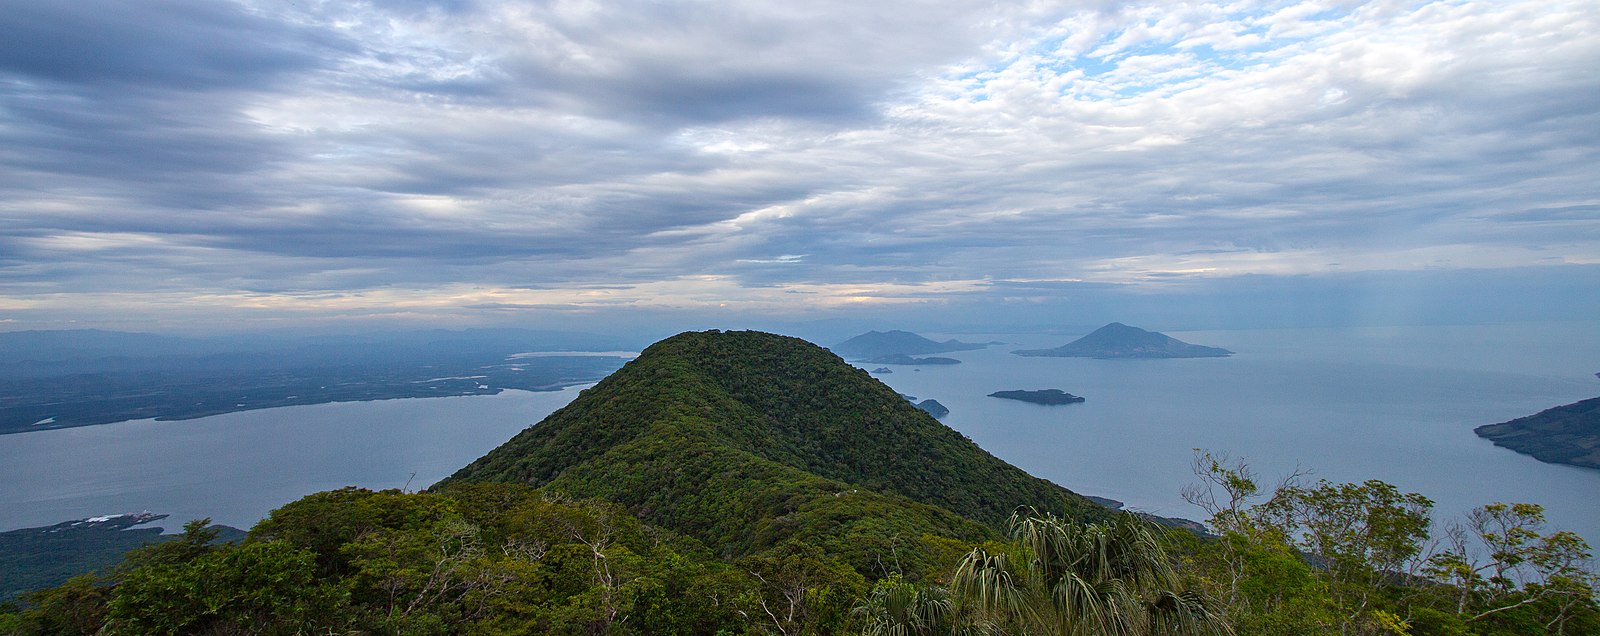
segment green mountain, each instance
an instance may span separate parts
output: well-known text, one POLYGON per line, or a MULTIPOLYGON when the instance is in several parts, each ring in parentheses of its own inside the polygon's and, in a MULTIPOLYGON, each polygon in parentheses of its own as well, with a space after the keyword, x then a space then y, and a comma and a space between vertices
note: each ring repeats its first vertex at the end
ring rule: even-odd
POLYGON ((1537 414, 1501 423, 1477 427, 1474 432, 1500 446, 1532 456, 1541 461, 1600 469, 1600 396, 1545 410, 1537 414))
POLYGON ((1090 334, 1061 347, 1046 349, 1013 351, 1015 355, 1050 357, 1132 358, 1172 358, 1225 357, 1234 353, 1226 349, 1190 344, 1162 334, 1114 322, 1098 329, 1090 334))
POLYGON ((871 360, 894 356, 908 356, 983 349, 987 344, 967 343, 952 339, 942 342, 932 340, 911 332, 893 330, 885 332, 871 331, 852 338, 832 347, 833 351, 850 360, 871 360))
POLYGON ((909 548, 896 544, 928 534, 961 540, 985 539, 1017 506, 1031 506, 1080 519, 1102 519, 1112 514, 1081 496, 1005 463, 909 403, 896 392, 823 348, 799 339, 763 333, 710 331, 680 334, 649 347, 640 356, 560 410, 445 480, 438 488, 469 482, 516 482, 618 503, 646 522, 697 538, 723 557, 736 557, 799 541, 839 553, 864 572, 874 571, 871 561, 894 551, 906 558, 909 548))

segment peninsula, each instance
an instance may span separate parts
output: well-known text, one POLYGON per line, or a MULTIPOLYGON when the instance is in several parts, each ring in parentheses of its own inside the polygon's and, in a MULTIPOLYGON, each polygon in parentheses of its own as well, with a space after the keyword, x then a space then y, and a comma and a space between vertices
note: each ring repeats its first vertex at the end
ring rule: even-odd
POLYGON ((920 365, 948 365, 961 364, 960 360, 952 358, 932 356, 919 358, 904 354, 894 354, 881 356, 862 361, 871 364, 920 365))
POLYGON ((1015 390, 999 391, 989 394, 989 397, 1008 399, 1043 405, 1060 405, 1085 402, 1085 398, 1068 393, 1058 389, 1047 389, 1043 390, 1015 390))
POLYGON ((1015 355, 1042 357, 1086 357, 1104 359, 1129 358, 1180 358, 1225 357, 1234 353, 1226 349, 1190 344, 1162 334, 1114 322, 1066 345, 1050 349, 1024 350, 1013 351, 1015 355))
POLYGON ((892 330, 887 332, 871 331, 854 337, 830 348, 836 353, 849 360, 867 360, 897 355, 906 356, 921 355, 983 349, 989 344, 963 342, 953 339, 940 342, 906 331, 892 330))
POLYGON ((1476 427, 1475 433, 1499 446, 1528 455, 1547 463, 1565 464, 1590 468, 1600 468, 1600 397, 1548 409, 1536 414, 1502 423, 1476 427))

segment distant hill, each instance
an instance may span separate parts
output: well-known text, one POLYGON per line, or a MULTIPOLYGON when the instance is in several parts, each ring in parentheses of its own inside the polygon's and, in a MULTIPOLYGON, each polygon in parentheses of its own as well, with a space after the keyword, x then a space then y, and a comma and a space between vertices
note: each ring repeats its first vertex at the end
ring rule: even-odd
POLYGON ((885 332, 871 331, 854 337, 830 348, 839 355, 850 360, 860 360, 875 359, 892 356, 908 356, 983 349, 987 344, 961 342, 953 339, 942 342, 932 340, 911 332, 895 330, 885 332))
POLYGON ((1077 494, 1007 464, 917 408, 893 390, 823 348, 798 339, 756 332, 683 333, 658 343, 568 405, 445 480, 438 487, 477 481, 512 481, 619 503, 647 522, 698 538, 723 556, 735 557, 802 540, 847 554, 864 572, 882 568, 869 561, 897 550, 901 558, 914 559, 919 547, 907 540, 927 534, 965 540, 987 538, 1017 506, 1032 506, 1081 519, 1104 519, 1110 512, 1077 494))
POLYGON ((1543 462, 1594 468, 1600 468, 1600 397, 1548 409, 1537 414, 1501 423, 1476 427, 1473 432, 1497 445, 1531 456, 1543 462))
POLYGON ((1114 322, 1098 329, 1090 334, 1061 347, 1046 349, 1013 351, 1015 355, 1049 357, 1136 358, 1176 358, 1225 357, 1234 353, 1226 349, 1189 344, 1162 334, 1114 322))

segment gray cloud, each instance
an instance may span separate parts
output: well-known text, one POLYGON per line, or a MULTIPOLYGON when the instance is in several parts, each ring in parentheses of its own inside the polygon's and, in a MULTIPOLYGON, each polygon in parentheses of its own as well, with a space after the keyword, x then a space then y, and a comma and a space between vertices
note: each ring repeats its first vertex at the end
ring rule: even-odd
POLYGON ((233 3, 178 0, 147 2, 120 0, 92 0, 68 3, 6 2, 0 22, 8 36, 0 41, 0 68, 28 78, 108 89, 141 91, 153 87, 204 89, 223 87, 258 87, 280 75, 320 67, 327 49, 349 48, 347 44, 317 31, 299 28, 251 14, 233 3))
POLYGON ((544 2, 174 2, 8 3, 0 18, 0 234, 0 319, 94 314, 110 302, 189 303, 190 311, 244 312, 271 304, 305 312, 562 312, 585 306, 738 307, 769 313, 822 311, 829 302, 1051 302, 1050 294, 1184 293, 1262 277, 1294 283, 1366 272, 1562 270, 1600 261, 1599 114, 1593 108, 1600 11, 1583 3, 1511 3, 1403 8, 1359 4, 1299 20, 1273 6, 1093 5, 1021 8, 983 4, 544 2))

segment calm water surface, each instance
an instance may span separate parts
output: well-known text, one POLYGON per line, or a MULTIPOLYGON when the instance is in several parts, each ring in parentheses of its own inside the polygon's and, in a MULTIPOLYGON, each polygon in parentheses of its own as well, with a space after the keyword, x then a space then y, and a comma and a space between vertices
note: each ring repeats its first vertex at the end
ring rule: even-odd
POLYGON ((1035 474, 1078 491, 1123 500, 1130 507, 1163 515, 1198 518, 1204 515, 1181 500, 1180 490, 1195 480, 1189 466, 1195 447, 1227 453, 1250 462, 1267 486, 1298 467, 1335 482, 1380 479, 1434 499, 1436 520, 1454 519, 1473 507, 1498 500, 1544 504, 1552 527, 1578 532, 1594 543, 1600 542, 1600 470, 1547 464, 1496 446, 1474 435, 1471 429, 1600 395, 1600 323, 1577 324, 1363 329, 1321 329, 1173 332, 1181 340, 1235 350, 1230 358, 1166 360, 1105 360, 1014 356, 1011 349, 1056 347, 1077 337, 1003 334, 957 335, 967 341, 1001 340, 1010 343, 976 351, 940 354, 965 361, 954 366, 892 367, 894 373, 875 376, 905 394, 938 400, 952 410, 942 421, 968 435, 987 450, 1035 474), (1085 403, 1049 407, 985 396, 996 390, 1058 388, 1087 398, 1085 403))
POLYGON ((336 403, 247 411, 190 420, 162 422, 147 420, 0 436, 0 530, 44 525, 96 515, 144 511, 172 514, 161 524, 171 532, 191 518, 212 517, 216 522, 247 529, 274 508, 313 492, 353 485, 371 488, 424 488, 474 460, 575 398, 581 386, 554 392, 505 391, 497 395, 336 403))
MULTIPOLYGON (((1194 447, 1245 457, 1267 482, 1300 466, 1334 482, 1381 479, 1436 500, 1436 518, 1450 518, 1494 500, 1545 504, 1553 527, 1573 530, 1600 544, 1600 471, 1546 464, 1498 447, 1471 434, 1473 429, 1600 394, 1600 323, 1580 324, 1374 329, 1303 329, 1172 333, 1183 340, 1235 350, 1229 359, 1107 360, 1015 357, 1011 349, 1058 346, 1078 335, 959 334, 963 340, 1002 340, 1011 344, 945 355, 965 361, 955 366, 903 367, 878 377, 904 394, 937 399, 953 411, 943 420, 1004 460, 1075 490, 1125 501, 1130 507, 1170 516, 1201 517, 1178 494, 1193 479, 1189 466, 1194 447), (1086 403, 1051 407, 986 397, 993 390, 1058 388, 1088 398, 1086 403)), ((247 528, 273 508, 309 493, 353 484, 370 488, 427 487, 577 397, 578 387, 559 392, 329 404, 244 412, 179 422, 139 421, 0 437, 0 530, 97 515, 145 510, 170 513, 169 529, 197 516, 247 528)))

